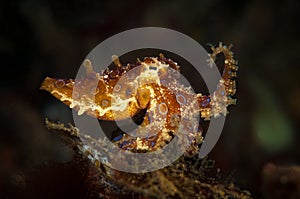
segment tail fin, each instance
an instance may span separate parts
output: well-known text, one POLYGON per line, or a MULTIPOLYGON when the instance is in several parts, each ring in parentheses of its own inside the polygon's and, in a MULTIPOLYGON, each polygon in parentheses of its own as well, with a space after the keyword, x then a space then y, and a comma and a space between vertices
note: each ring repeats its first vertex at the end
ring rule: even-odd
POLYGON ((217 86, 216 91, 209 96, 203 96, 202 94, 198 94, 198 100, 200 108, 201 116, 203 119, 208 120, 212 117, 217 117, 221 114, 226 115, 228 111, 227 110, 227 106, 232 105, 230 104, 235 104, 236 100, 232 98, 236 92, 236 86, 235 79, 237 75, 238 65, 237 67, 237 62, 233 57, 233 52, 231 51, 232 45, 228 46, 220 44, 219 42, 219 46, 215 47, 211 46, 212 53, 210 55, 209 63, 211 66, 215 62, 217 55, 223 53, 225 58, 224 61, 224 68, 221 77, 222 77, 217 86))

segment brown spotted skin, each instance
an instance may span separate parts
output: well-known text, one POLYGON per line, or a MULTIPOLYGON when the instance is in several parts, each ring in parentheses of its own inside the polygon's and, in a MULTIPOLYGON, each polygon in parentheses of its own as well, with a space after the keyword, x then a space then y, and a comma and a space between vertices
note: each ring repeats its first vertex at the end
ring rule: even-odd
POLYGON ((135 116, 141 109, 147 109, 143 122, 135 131, 135 137, 125 133, 112 140, 122 149, 137 152, 141 151, 146 152, 154 151, 165 146, 174 136, 183 131, 190 141, 191 145, 187 150, 187 154, 192 155, 197 153, 199 149, 198 146, 202 140, 202 129, 198 126, 197 117, 200 113, 201 118, 208 120, 212 117, 218 117, 220 114, 227 115, 227 106, 236 103, 232 98, 236 91, 234 79, 238 68, 230 47, 225 46, 220 43, 218 47, 211 47, 211 51, 209 63, 213 63, 218 54, 223 53, 225 57, 224 69, 216 91, 209 96, 205 96, 200 93, 197 94, 193 93, 191 88, 186 87, 178 81, 180 68, 176 63, 160 54, 157 58, 151 57, 147 57, 142 61, 138 61, 134 64, 122 65, 116 55, 112 57, 115 67, 113 70, 106 69, 101 75, 93 70, 92 64, 89 60, 85 60, 83 64, 86 69, 86 77, 79 80, 75 83, 75 79, 57 79, 48 77, 42 82, 41 89, 48 91, 55 97, 70 107, 78 111, 79 116, 84 113, 90 116, 95 117, 101 120, 121 120, 135 116))

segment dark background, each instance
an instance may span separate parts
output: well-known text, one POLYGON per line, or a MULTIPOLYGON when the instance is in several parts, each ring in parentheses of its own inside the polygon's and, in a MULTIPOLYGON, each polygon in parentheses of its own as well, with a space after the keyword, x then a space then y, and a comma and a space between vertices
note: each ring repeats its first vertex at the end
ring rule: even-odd
MULTIPOLYGON (((41 1, 33 0, 15 1, 5 0, 0 2, 1 100, 0 118, 1 122, 0 145, 0 196, 15 191, 12 187, 17 183, 21 186, 24 179, 17 175, 20 171, 54 162, 69 162, 73 154, 44 129, 44 117, 66 123, 73 122, 70 109, 39 88, 41 82, 46 76, 66 78, 75 77, 78 69, 86 55, 98 44, 105 39, 117 33, 133 28, 148 26, 155 26, 169 28, 179 31, 191 37, 204 46, 208 43, 217 44, 221 41, 226 44, 234 44, 233 50, 240 67, 237 80, 237 105, 231 108, 221 138, 210 155, 220 169, 242 188, 247 189, 256 197, 270 196, 268 185, 273 179, 266 178, 263 172, 275 165, 289 166, 300 164, 300 137, 299 133, 300 115, 300 86, 299 82, 300 68, 298 56, 300 48, 299 31, 299 2, 295 0, 281 1, 222 1, 218 0, 190 1, 116 1, 93 1, 77 0, 73 1, 45 0, 41 1)), ((289 185, 288 190, 295 191, 300 187, 300 179, 296 178, 289 185)), ((276 189, 286 189, 285 183, 281 182, 276 189)))

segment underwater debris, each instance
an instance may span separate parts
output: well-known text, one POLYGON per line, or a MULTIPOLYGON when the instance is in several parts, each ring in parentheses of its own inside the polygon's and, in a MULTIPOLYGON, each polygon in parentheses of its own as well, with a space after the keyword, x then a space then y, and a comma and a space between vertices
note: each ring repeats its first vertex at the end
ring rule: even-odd
POLYGON ((250 193, 245 190, 240 190, 237 186, 232 183, 224 183, 217 179, 218 168, 215 172, 215 176, 208 175, 211 170, 215 169, 211 160, 205 159, 200 160, 197 156, 191 157, 182 157, 171 165, 162 169, 152 172, 136 174, 128 173, 112 169, 106 165, 99 162, 81 141, 78 136, 80 132, 72 127, 66 127, 60 123, 51 122, 47 120, 46 125, 50 131, 63 138, 65 144, 73 148, 76 146, 77 154, 74 161, 82 165, 85 178, 83 184, 89 187, 86 196, 90 198, 147 198, 149 199, 156 198, 239 198, 246 199, 251 198, 250 193))
POLYGON ((264 193, 264 197, 271 198, 299 198, 300 196, 300 166, 294 165, 288 166, 284 166, 276 165, 272 163, 269 163, 264 166, 262 173, 263 187, 264 193))

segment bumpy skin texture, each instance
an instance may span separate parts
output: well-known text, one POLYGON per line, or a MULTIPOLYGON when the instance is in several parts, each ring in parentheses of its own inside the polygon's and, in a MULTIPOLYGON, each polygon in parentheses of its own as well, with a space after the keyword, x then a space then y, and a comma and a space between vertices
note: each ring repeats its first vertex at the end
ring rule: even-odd
POLYGON ((58 99, 70 107, 76 109, 79 115, 84 113, 102 120, 121 120, 135 116, 140 110, 147 109, 143 122, 135 131, 128 134, 125 133, 114 138, 113 141, 121 148, 126 150, 147 152, 154 151, 166 145, 179 132, 186 132, 182 134, 190 141, 190 146, 187 150, 187 154, 193 155, 199 151, 198 146, 201 142, 202 138, 202 131, 197 122, 197 116, 200 114, 203 119, 208 120, 212 117, 217 117, 221 114, 227 115, 227 106, 236 103, 232 98, 236 91, 234 78, 236 77, 237 63, 233 58, 233 54, 229 47, 224 46, 220 43, 218 47, 211 47, 212 51, 210 55, 209 64, 212 64, 218 54, 223 53, 225 57, 224 69, 222 74, 222 78, 218 83, 216 91, 209 96, 194 93, 190 88, 185 86, 179 81, 180 73, 180 68, 176 63, 169 59, 165 58, 162 54, 158 57, 147 57, 142 61, 138 60, 136 64, 128 64, 124 67, 120 62, 117 56, 113 56, 112 58, 116 67, 111 70, 107 69, 101 75, 93 70, 92 64, 90 60, 85 60, 83 64, 86 69, 86 77, 79 80, 69 79, 56 79, 47 77, 42 83, 41 88, 49 92, 58 99))

